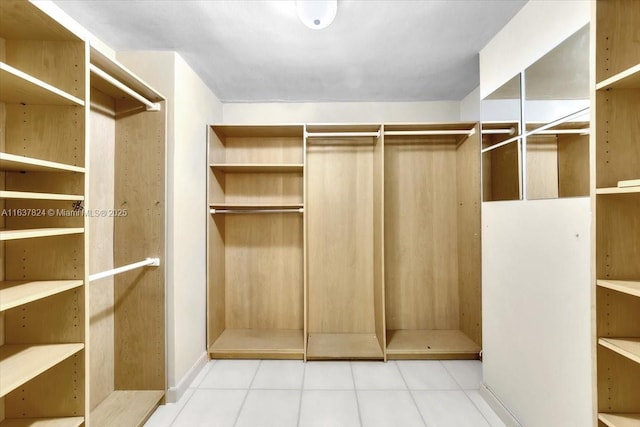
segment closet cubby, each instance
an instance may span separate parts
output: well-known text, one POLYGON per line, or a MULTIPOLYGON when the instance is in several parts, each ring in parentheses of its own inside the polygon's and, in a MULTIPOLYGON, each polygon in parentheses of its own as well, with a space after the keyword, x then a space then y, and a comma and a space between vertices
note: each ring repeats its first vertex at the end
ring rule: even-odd
POLYGON ((162 96, 113 59, 92 48, 90 80, 90 205, 90 272, 94 274, 155 257, 160 258, 160 266, 146 267, 90 281, 90 321, 90 422, 92 426, 141 426, 163 399, 166 388, 165 321, 165 195, 166 109, 162 96), (144 98, 147 104, 131 94, 128 88, 144 98), (151 108, 146 104, 157 105, 151 108))
POLYGON ((86 397, 87 319, 86 264, 87 234, 82 208, 86 192, 85 146, 86 118, 86 43, 28 1, 7 0, 0 3, 0 154, 0 252, 2 261, 0 265, 0 425, 40 425, 79 426, 87 420, 86 397))
POLYGON ((480 216, 480 181, 479 128, 476 123, 384 125, 384 262, 386 298, 387 357, 391 359, 420 359, 479 358, 481 335, 480 216))
POLYGON ((638 425, 640 421, 640 397, 636 391, 640 378, 640 265, 637 261, 640 257, 640 224, 637 219, 640 208, 640 93, 640 41, 637 36, 637 29, 640 25, 640 3, 620 0, 597 1, 594 8, 596 61, 595 112, 592 118, 595 126, 595 185, 594 192, 596 217, 595 262, 596 269, 597 401, 599 426, 615 426, 638 425))
POLYGON ((380 125, 307 125, 305 192, 307 278, 308 324, 307 359, 384 359, 385 337, 384 314, 383 225, 383 145, 380 125))
POLYGON ((208 347, 211 358, 275 358, 302 359, 304 354, 303 221, 304 127, 300 125, 270 125, 264 126, 214 125, 209 128, 208 159, 208 198, 209 202, 208 239, 208 347))
POLYGON ((521 140, 513 138, 520 134, 520 124, 516 122, 482 122, 482 187, 483 201, 519 200, 521 196, 520 182, 521 178, 521 157, 520 152, 521 140))

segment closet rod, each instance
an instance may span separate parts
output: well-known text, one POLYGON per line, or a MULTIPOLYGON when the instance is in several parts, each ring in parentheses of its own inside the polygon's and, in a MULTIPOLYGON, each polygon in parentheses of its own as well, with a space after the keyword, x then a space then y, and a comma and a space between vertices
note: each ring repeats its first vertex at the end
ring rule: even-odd
POLYGON ((147 111, 160 111, 160 103, 154 103, 119 81, 107 73, 96 66, 90 63, 90 71, 105 80, 109 83, 131 96, 143 104, 147 107, 147 111))
POLYGON ((537 132, 533 131, 532 132, 531 136, 539 135, 572 134, 579 134, 586 135, 590 133, 590 129, 589 128, 585 128, 583 129, 569 129, 549 130, 545 130, 537 132))
POLYGON ((301 208, 296 208, 292 209, 210 209, 210 213, 213 214, 239 213, 244 214, 272 213, 303 213, 305 209, 301 208))
POLYGON ((90 275, 89 277, 89 281, 93 281, 97 280, 135 269, 146 266, 160 266, 160 258, 146 258, 148 259, 138 262, 134 263, 124 266, 98 273, 90 275))
POLYGON ((474 128, 470 130, 428 130, 406 131, 384 131, 384 136, 411 136, 448 135, 466 135, 470 136, 476 133, 474 128))
POLYGON ((511 127, 513 128, 505 129, 484 129, 482 130, 482 134, 490 135, 491 134, 506 134, 511 135, 515 134, 515 128, 511 127))
POLYGON ((327 132, 307 133, 307 138, 323 138, 344 137, 380 137, 380 131, 375 132, 327 132))

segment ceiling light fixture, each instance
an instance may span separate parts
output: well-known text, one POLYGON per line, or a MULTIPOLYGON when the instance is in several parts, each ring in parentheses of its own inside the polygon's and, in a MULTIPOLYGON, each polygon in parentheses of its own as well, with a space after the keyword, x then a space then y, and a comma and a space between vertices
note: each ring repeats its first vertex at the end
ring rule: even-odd
POLYGON ((296 0, 297 14, 301 21, 308 27, 312 29, 322 29, 328 27, 333 21, 337 12, 337 0, 296 0))

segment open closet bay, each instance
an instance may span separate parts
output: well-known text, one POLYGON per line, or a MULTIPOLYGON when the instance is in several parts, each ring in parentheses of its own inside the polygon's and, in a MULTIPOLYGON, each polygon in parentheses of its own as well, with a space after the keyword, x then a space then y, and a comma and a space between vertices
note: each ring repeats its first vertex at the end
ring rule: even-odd
POLYGON ((478 123, 439 123, 427 124, 212 125, 209 130, 208 335, 209 354, 213 358, 294 358, 309 360, 336 359, 478 359, 481 347, 480 225, 480 165, 478 123))

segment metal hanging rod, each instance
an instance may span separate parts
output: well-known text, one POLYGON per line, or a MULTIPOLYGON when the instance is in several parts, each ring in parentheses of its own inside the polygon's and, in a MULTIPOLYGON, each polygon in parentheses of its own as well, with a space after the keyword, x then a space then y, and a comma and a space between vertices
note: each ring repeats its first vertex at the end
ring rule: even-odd
POLYGON ((436 135, 434 136, 443 135, 466 135, 470 136, 476 133, 474 128, 470 130, 427 130, 405 131, 384 131, 384 136, 425 136, 436 135))
POLYGON ((147 266, 160 266, 160 258, 147 258, 146 260, 134 263, 124 266, 102 272, 90 275, 89 277, 89 281, 94 281, 128 271, 142 267, 147 266))
POLYGON ((590 128, 584 128, 582 129, 569 129, 549 130, 545 130, 537 132, 533 131, 532 132, 531 136, 540 135, 556 135, 565 134, 577 134, 586 135, 590 133, 590 128))
POLYGON ((210 214, 251 214, 274 213, 303 213, 305 208, 290 208, 288 209, 210 209, 210 214))
POLYGON ((328 138, 349 137, 380 137, 380 131, 375 132, 323 132, 307 133, 307 138, 328 138))
POLYGON ((482 130, 482 134, 490 135, 491 134, 506 134, 511 135, 515 134, 516 131, 514 127, 507 129, 484 129, 482 130))
POLYGON ((160 111, 161 108, 159 103, 155 103, 149 100, 124 84, 96 66, 90 63, 90 71, 129 95, 143 104, 147 107, 147 111, 160 111))

